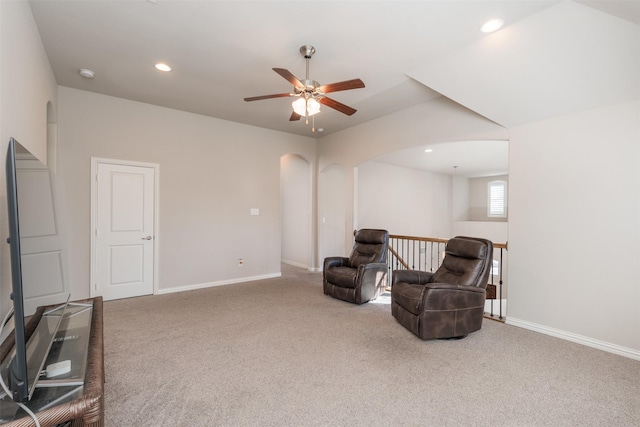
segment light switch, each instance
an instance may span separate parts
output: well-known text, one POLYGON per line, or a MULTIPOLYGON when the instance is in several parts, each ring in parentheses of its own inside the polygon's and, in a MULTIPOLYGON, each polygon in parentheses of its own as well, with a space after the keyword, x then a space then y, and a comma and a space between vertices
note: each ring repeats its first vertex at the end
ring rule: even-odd
POLYGON ((251 208, 250 211, 250 215, 259 215, 259 208, 251 208))

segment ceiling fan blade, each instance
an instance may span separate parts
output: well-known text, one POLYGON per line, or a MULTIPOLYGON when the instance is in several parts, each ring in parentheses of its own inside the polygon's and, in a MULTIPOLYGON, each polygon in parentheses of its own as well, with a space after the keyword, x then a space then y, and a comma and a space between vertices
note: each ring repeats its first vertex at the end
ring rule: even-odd
POLYGON ((318 89, 324 93, 329 93, 339 91, 355 89, 360 88, 364 88, 365 86, 361 79, 353 79, 351 80, 328 84, 320 86, 318 89))
POLYGON ((354 114, 357 110, 339 102, 327 97, 323 97, 319 99, 320 103, 343 113, 350 116, 354 114))
POLYGON ((285 97, 289 97, 293 95, 289 93, 282 93, 278 94, 267 95, 252 97, 244 98, 244 101, 248 102, 253 101, 267 99, 285 97))
POLYGON ((293 111, 289 119, 289 121, 295 121, 300 120, 301 116, 294 111, 293 111))
POLYGON ((285 69, 281 68, 273 68, 273 70, 292 84, 295 88, 299 88, 304 87, 304 84, 292 74, 292 73, 285 69))

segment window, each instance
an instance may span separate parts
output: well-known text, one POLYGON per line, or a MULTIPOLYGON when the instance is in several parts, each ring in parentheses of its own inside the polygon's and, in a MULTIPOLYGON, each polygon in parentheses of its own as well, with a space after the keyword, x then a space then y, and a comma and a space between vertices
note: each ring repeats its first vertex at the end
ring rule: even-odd
POLYGON ((488 211, 487 213, 488 217, 507 217, 507 182, 502 180, 497 181, 492 181, 488 183, 488 211))
POLYGON ((492 259, 492 264, 491 275, 495 276, 499 276, 500 274, 500 263, 499 261, 494 259, 493 261, 492 259))

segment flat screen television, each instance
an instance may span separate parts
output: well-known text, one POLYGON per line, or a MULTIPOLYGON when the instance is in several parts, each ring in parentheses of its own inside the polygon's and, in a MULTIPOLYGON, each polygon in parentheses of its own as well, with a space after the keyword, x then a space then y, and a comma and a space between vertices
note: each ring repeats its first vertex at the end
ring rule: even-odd
POLYGON ((20 182, 16 158, 17 149, 24 150, 24 154, 30 154, 12 137, 8 145, 6 160, 6 176, 9 237, 7 241, 10 247, 11 283, 11 295, 13 310, 14 336, 15 340, 13 356, 8 365, 6 376, 6 381, 12 400, 19 402, 29 401, 33 394, 52 343, 63 315, 44 316, 36 328, 28 337, 25 328, 25 319, 23 277, 23 270, 20 229, 20 212, 19 194, 20 182))
POLYGON ((13 394, 12 398, 16 401, 24 401, 29 399, 30 392, 28 381, 24 311, 20 241, 17 182, 16 171, 16 141, 12 137, 9 142, 6 158, 6 177, 9 235, 8 242, 10 247, 12 292, 11 296, 14 314, 15 354, 8 371, 8 387, 13 394))

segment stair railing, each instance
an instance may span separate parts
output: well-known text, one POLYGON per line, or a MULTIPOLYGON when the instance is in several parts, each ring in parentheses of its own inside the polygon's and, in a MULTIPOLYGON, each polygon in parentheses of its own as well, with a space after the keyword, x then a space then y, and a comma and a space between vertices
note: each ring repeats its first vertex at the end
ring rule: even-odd
MULTIPOLYGON (((404 270, 408 269, 433 272, 438 269, 444 258, 445 250, 448 239, 398 235, 390 235, 389 242, 388 270, 387 279, 387 291, 391 288, 393 270, 404 270)), ((500 321, 504 321, 506 317, 506 287, 505 278, 507 243, 493 243, 494 248, 492 269, 487 287, 487 302, 485 308, 485 317, 500 321)))

